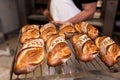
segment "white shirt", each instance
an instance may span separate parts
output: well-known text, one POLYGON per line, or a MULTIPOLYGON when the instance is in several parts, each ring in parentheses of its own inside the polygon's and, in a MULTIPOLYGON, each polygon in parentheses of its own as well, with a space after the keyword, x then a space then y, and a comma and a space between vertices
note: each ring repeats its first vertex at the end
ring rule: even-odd
POLYGON ((51 0, 50 7, 50 13, 54 21, 55 20, 60 21, 58 20, 62 21, 65 21, 69 19, 79 13, 80 11, 75 5, 72 0, 51 0))

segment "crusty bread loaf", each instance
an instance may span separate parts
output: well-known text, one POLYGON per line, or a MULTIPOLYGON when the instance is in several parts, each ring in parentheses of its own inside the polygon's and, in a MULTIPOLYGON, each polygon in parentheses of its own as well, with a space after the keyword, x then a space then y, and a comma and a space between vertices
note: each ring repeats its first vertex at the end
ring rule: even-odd
POLYGON ((71 54, 70 48, 69 48, 67 43, 64 38, 64 37, 57 34, 52 35, 49 39, 48 39, 46 43, 46 47, 48 54, 47 62, 49 66, 57 66, 64 63, 70 58, 71 54))
POLYGON ((24 26, 21 28, 21 31, 22 33, 25 32, 30 29, 35 29, 39 30, 39 25, 37 25, 31 24, 33 25, 28 24, 24 26))
POLYGON ((31 29, 27 30, 27 31, 22 33, 20 36, 20 43, 23 43, 21 44, 26 43, 24 42, 30 39, 39 38, 40 36, 39 30, 35 29, 31 29))
POLYGON ((66 23, 62 25, 61 25, 59 29, 59 35, 61 35, 65 37, 67 39, 69 39, 72 35, 70 34, 74 34, 76 31, 73 24, 71 23, 66 23))
POLYGON ((86 34, 82 35, 83 34, 76 34, 70 39, 76 54, 77 58, 82 61, 85 62, 91 61, 92 60, 98 55, 99 51, 99 50, 95 44, 86 34))
POLYGON ((90 38, 94 40, 97 36, 98 38, 99 32, 97 28, 96 28, 92 25, 86 22, 80 22, 76 24, 75 23, 75 28, 79 33, 84 34, 84 33, 88 35, 90 38))
POLYGON ((46 23, 48 24, 43 24, 45 25, 41 26, 40 31, 42 39, 45 41, 53 34, 56 34, 57 33, 55 25, 51 23, 46 23))
POLYGON ((114 41, 109 37, 105 36, 101 36, 97 38, 96 37, 95 42, 100 51, 100 57, 103 62, 108 66, 113 66, 118 60, 117 59, 120 55, 120 51, 119 46, 114 42, 116 41, 114 41))
POLYGON ((40 65, 43 60, 44 60, 45 56, 44 47, 44 43, 42 39, 32 39, 30 40, 25 42, 22 46, 22 47, 15 58, 14 73, 17 74, 25 74, 29 73, 35 69, 38 65, 40 65))

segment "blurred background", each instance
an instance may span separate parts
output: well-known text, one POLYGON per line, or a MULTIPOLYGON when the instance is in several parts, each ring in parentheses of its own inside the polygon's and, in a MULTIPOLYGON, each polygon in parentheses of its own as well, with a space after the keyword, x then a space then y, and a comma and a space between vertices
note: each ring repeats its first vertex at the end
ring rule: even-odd
MULTIPOLYGON (((8 80, 9 78, 11 68, 14 55, 16 47, 18 42, 19 36, 19 32, 21 27, 27 24, 40 24, 38 25, 44 24, 48 22, 49 22, 47 18, 43 16, 42 11, 46 8, 47 2, 47 0, 0 0, 0 80, 8 80)), ((93 25, 99 29, 102 33, 108 36, 111 36, 119 45, 120 43, 120 1, 118 0, 98 0, 97 4, 97 8, 93 19, 88 20, 87 22, 93 25)))

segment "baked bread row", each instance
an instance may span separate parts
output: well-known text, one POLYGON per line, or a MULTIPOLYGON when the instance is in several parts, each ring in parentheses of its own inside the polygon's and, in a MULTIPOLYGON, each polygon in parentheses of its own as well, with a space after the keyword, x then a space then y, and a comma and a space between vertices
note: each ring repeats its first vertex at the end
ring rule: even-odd
POLYGON ((15 58, 14 73, 17 74, 26 74, 32 71, 43 62, 44 59, 46 54, 45 55, 44 46, 44 41, 40 38, 35 38, 37 39, 32 39, 28 40, 23 44, 21 48, 18 52, 15 58))
POLYGON ((19 51, 18 51, 16 56, 15 57, 14 73, 17 74, 25 74, 29 73, 34 70, 35 70, 35 68, 41 64, 45 58, 46 54, 45 53, 44 46, 44 42, 42 38, 40 36, 39 29, 39 25, 24 25, 26 26, 22 27, 21 31, 20 40, 21 46, 19 51))
POLYGON ((45 24, 40 26, 38 25, 26 25, 22 27, 21 31, 22 35, 20 37, 20 41, 22 44, 27 40, 31 39, 32 38, 37 38, 41 37, 44 41, 45 43, 47 40, 50 36, 50 35, 58 33, 58 34, 63 36, 67 39, 71 37, 73 33, 87 34, 93 41, 97 36, 98 38, 99 33, 98 29, 91 25, 85 22, 80 22, 82 23, 78 23, 74 25, 71 23, 66 23, 60 26, 59 25, 59 30, 56 30, 56 28, 54 24, 50 23, 45 24))
MULTIPOLYGON (((56 46, 51 50, 51 54, 49 50, 48 51, 48 65, 53 66, 55 66, 59 61, 59 64, 63 62, 63 61, 63 59, 64 59, 64 62, 66 60, 68 60, 63 58, 62 60, 61 58, 61 61, 57 59, 62 55, 60 54, 64 55, 66 54, 70 56, 70 49, 68 48, 67 47, 65 51, 64 46, 67 43, 64 39, 63 41, 62 39, 62 37, 66 39, 69 39, 70 38, 73 45, 74 50, 75 48, 76 56, 82 61, 87 62, 92 60, 98 55, 99 51, 97 47, 93 41, 92 39, 95 39, 98 35, 98 30, 92 26, 89 24, 88 26, 88 23, 86 27, 86 31, 85 33, 83 28, 83 31, 81 28, 81 31, 77 31, 79 30, 82 23, 76 24, 74 28, 74 25, 71 23, 67 23, 60 26, 59 27, 58 33, 56 34, 57 31, 56 30, 54 25, 52 24, 53 27, 50 27, 50 23, 46 24, 43 26, 42 27, 40 30, 41 34, 44 37, 42 38, 47 38, 45 41, 46 41, 46 48, 49 49, 48 45, 52 44, 50 42, 50 41, 53 42, 56 46), (58 38, 55 43, 54 42, 54 41, 53 37, 57 36, 58 36, 58 38), (94 28, 91 28, 87 30, 87 26, 89 27, 93 27, 94 28), (94 33, 93 34, 95 35, 91 36, 92 33, 89 32, 92 32, 92 29, 94 33), (60 41, 61 39, 62 41, 61 43, 59 43, 60 41), (54 54, 55 57, 51 56, 52 55, 54 54), (81 45, 81 43, 78 42, 80 42, 83 41, 81 45), (88 32, 89 36, 87 34, 88 32), (48 39, 47 37, 48 36, 49 36, 48 39), (64 51, 64 52, 62 51, 63 49, 64 51), (61 48, 59 47, 62 46, 61 48), (77 43, 77 47, 76 45, 77 43), (59 50, 60 48, 60 52, 59 50), (84 32, 81 32, 82 31, 84 32), (49 34, 50 33, 52 34, 49 34), (56 61, 55 59, 56 58, 56 61)), ((68 45, 65 46, 68 47, 68 45)))
POLYGON ((118 59, 120 55, 120 51, 119 47, 110 37, 106 36, 102 35, 104 36, 99 36, 99 32, 98 29, 91 25, 85 22, 81 22, 79 23, 78 23, 74 25, 70 23, 62 24, 64 25, 59 26, 59 29, 58 34, 64 37, 66 38, 64 39, 70 39, 71 42, 75 51, 76 56, 77 56, 80 61, 87 62, 93 60, 99 53, 100 58, 106 65, 110 67, 111 66, 112 66, 119 61, 118 60, 118 59))
POLYGON ((93 60, 96 56, 100 55, 100 59, 108 66, 112 66, 119 60, 117 60, 120 55, 120 51, 119 47, 110 37, 104 36, 99 36, 99 32, 98 29, 91 25, 85 22, 81 22, 74 25, 70 23, 62 24, 64 25, 59 26, 59 30, 56 30, 55 24, 49 23, 40 26, 38 25, 25 25, 21 30, 20 42, 22 46, 16 57, 15 62, 14 72, 17 74, 28 73, 32 71, 39 65, 40 65, 46 56, 45 57, 44 47, 46 47, 47 51, 47 64, 50 66, 56 66, 60 65, 64 63, 69 59, 71 55, 71 51, 66 40, 66 39, 70 39, 71 42, 75 51, 75 55, 77 56, 80 61, 87 62, 93 60))
MULTIPOLYGON (((48 53, 48 65, 52 66, 54 64, 55 66, 55 62, 57 62, 61 60, 58 60, 58 56, 59 58, 61 53, 65 55, 66 53, 61 52, 61 51, 59 51, 60 46, 61 46, 65 46, 63 45, 67 43, 66 42, 65 39, 63 42, 59 43, 59 40, 63 38, 62 37, 66 39, 72 38, 71 39, 71 41, 74 47, 75 51, 77 55, 80 60, 86 62, 90 61, 95 58, 98 53, 99 52, 97 47, 93 41, 91 40, 94 39, 98 36, 96 34, 95 37, 92 38, 92 37, 90 34, 91 38, 90 38, 86 35, 81 34, 84 33, 84 31, 81 33, 82 30, 80 31, 75 30, 77 29, 80 30, 77 28, 80 28, 77 23, 75 26, 76 26, 76 29, 75 28, 73 24, 71 23, 67 23, 60 26, 59 27, 58 35, 52 35, 57 33, 56 32, 55 26, 50 28, 50 23, 47 24, 41 27, 43 28, 39 29, 41 30, 41 35, 45 38, 47 38, 45 41, 46 41, 46 46, 47 50, 48 48, 47 46, 51 44, 50 42, 51 40, 51 42, 55 40, 51 37, 58 36, 63 36, 60 38, 58 38, 58 42, 54 44, 59 44, 58 45, 58 48, 57 45, 56 46, 53 50, 50 50, 54 53, 50 53, 48 49, 48 51, 49 55, 48 53), (56 55, 54 54, 58 55, 55 58, 57 57, 57 59, 52 61, 52 60, 54 57, 50 55, 54 55, 52 54, 56 55), (82 40, 83 41, 82 44, 80 43, 81 44, 78 43, 82 40), (78 47, 76 47, 76 44, 78 44, 78 47), (80 38, 79 38, 80 36, 84 36, 80 38), (48 35, 48 33, 52 33, 50 34, 48 35), (49 36, 48 39, 47 37, 48 36, 49 36), (81 47, 80 49, 80 44, 81 46, 81 47), (85 38, 87 37, 88 39, 85 38), (49 28, 46 28, 47 27, 49 28)), ((64 51, 66 51, 69 52, 69 53, 66 54, 71 54, 70 53, 70 51, 69 49, 68 49, 64 51)), ((59 62, 59 64, 62 63, 63 59, 61 62, 59 62)), ((64 50, 64 48, 64 47, 63 48, 61 47, 62 50, 64 50)), ((93 30, 98 30, 96 29, 92 28, 94 29, 93 30)), ((96 33, 99 31, 96 31, 95 35, 96 33)), ((85 34, 87 32, 86 30, 85 34)), ((66 47, 68 46, 67 44, 66 47)), ((79 25, 81 25, 80 23, 79 25)), ((91 25, 90 26, 91 28, 91 25)))
POLYGON ((46 46, 45 46, 47 50, 48 57, 47 58, 47 64, 50 66, 55 66, 53 67, 60 65, 64 63, 70 58, 71 54, 70 47, 69 49, 68 44, 66 40, 65 41, 65 36, 63 35, 59 35, 58 30, 57 31, 55 25, 51 23, 48 23, 46 24, 42 26, 41 26, 40 30, 41 36, 42 37, 46 44, 46 46))
POLYGON ((63 36, 58 35, 54 25, 49 23, 44 25, 43 25, 44 27, 41 26, 41 28, 40 30, 38 25, 27 25, 23 27, 22 26, 20 38, 21 48, 18 52, 15 58, 14 73, 17 74, 26 74, 32 71, 38 66, 40 65, 45 58, 46 56, 44 55, 46 55, 44 51, 44 47, 46 47, 48 55, 47 60, 48 65, 51 66, 56 66, 61 64, 67 61, 68 57, 69 58, 71 54, 71 52, 66 41, 63 36), (44 43, 46 43, 46 46, 44 46, 44 43), (50 30, 47 30, 48 29, 50 30), (47 31, 44 31, 45 30, 47 31))
POLYGON ((114 40, 113 41, 110 37, 103 35, 104 36, 99 36, 99 32, 98 29, 91 25, 85 22, 81 22, 76 24, 74 25, 75 26, 71 25, 71 28, 69 28, 70 26, 65 28, 62 28, 61 26, 61 31, 59 32, 63 33, 61 32, 65 33, 65 34, 67 37, 68 39, 69 37, 75 51, 75 53, 79 60, 84 61, 82 62, 87 62, 93 60, 98 54, 99 53, 100 58, 106 65, 110 67, 114 65, 114 64, 118 62, 118 59, 120 55, 120 49, 119 47, 114 40), (66 29, 68 28, 70 29, 66 29))

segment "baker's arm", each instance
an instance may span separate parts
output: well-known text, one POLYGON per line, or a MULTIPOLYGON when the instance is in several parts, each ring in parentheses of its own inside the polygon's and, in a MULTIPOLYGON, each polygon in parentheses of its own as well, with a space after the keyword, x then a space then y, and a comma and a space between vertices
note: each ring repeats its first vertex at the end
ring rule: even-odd
POLYGON ((97 2, 91 2, 93 3, 88 3, 82 4, 82 6, 83 10, 79 13, 73 17, 66 21, 64 22, 72 22, 74 24, 78 22, 79 22, 92 18, 96 10, 97 2))

